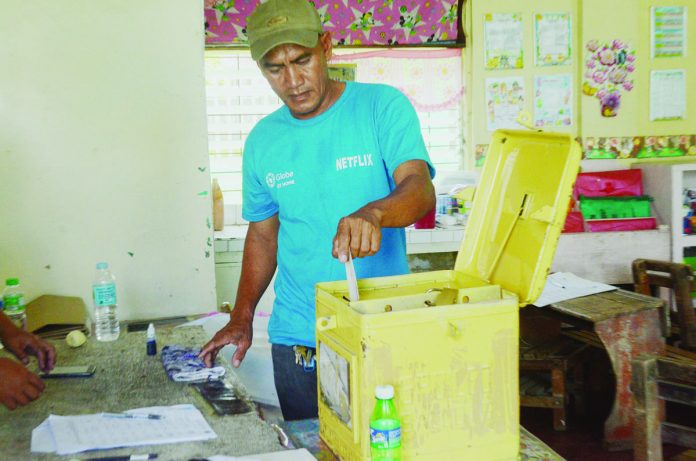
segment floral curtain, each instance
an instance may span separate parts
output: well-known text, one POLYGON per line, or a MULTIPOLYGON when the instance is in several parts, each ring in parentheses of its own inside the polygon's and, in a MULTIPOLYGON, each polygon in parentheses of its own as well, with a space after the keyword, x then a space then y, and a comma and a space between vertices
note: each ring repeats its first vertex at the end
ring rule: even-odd
POLYGON ((461 63, 461 51, 454 49, 432 50, 392 50, 375 51, 344 54, 334 54, 330 63, 357 63, 357 80, 361 82, 374 83, 388 82, 403 92, 410 100, 416 109, 421 112, 433 112, 458 109, 464 96, 464 84, 461 63), (432 84, 434 78, 439 82, 436 86, 432 84))
MULTIPOLYGON (((331 31, 335 45, 371 45, 436 44, 453 43, 457 40, 458 22, 458 0, 308 0, 316 7, 326 30, 331 31)), ((205 0, 205 18, 206 44, 247 44, 246 19, 261 0, 205 0)))

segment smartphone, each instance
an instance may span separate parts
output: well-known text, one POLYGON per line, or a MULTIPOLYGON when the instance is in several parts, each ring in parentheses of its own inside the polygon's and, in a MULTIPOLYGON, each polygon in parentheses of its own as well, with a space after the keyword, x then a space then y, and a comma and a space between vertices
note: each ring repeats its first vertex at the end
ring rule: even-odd
POLYGON ((83 366, 57 366, 52 370, 48 372, 43 372, 39 375, 43 378, 61 378, 84 377, 89 377, 93 375, 95 371, 96 367, 93 365, 87 365, 83 366))

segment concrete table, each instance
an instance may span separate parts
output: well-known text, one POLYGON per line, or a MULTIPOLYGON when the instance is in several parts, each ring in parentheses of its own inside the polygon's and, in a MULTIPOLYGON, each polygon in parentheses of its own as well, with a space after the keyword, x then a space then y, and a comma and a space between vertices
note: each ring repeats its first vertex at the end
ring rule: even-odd
MULTIPOLYGON (((152 357, 146 355, 144 332, 123 333, 116 342, 101 343, 91 338, 84 346, 71 350, 63 341, 55 342, 60 366, 95 364, 97 370, 92 378, 46 379, 46 390, 38 400, 12 412, 0 406, 0 443, 2 460, 66 460, 74 458, 84 459, 89 457, 151 453, 159 453, 159 460, 186 460, 190 458, 203 458, 217 454, 241 456, 282 450, 277 433, 254 412, 242 415, 218 416, 191 386, 170 381, 164 371, 159 355, 152 357), (192 402, 201 412, 219 438, 210 441, 170 444, 101 451, 69 456, 30 453, 31 431, 51 414, 70 415, 104 412, 119 412, 133 408, 158 405, 172 405, 192 402)), ((168 344, 200 347, 209 339, 200 327, 172 328, 157 328, 157 340, 159 349, 168 344)), ((239 385, 233 373, 227 373, 227 379, 234 384, 239 385)), ((30 367, 36 369, 35 361, 30 367)))

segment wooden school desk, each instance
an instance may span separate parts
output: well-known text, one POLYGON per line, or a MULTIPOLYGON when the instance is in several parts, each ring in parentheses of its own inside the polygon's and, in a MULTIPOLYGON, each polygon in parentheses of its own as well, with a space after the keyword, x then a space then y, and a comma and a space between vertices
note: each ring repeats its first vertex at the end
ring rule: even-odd
POLYGON ((544 307, 529 306, 528 308, 584 330, 564 333, 568 336, 606 349, 615 375, 616 387, 613 407, 605 423, 604 432, 604 443, 609 450, 632 449, 633 421, 632 396, 630 389, 632 375, 631 368, 631 360, 641 354, 663 354, 665 347, 665 342, 661 332, 659 311, 664 304, 663 300, 619 289, 613 291, 586 296, 560 302, 544 307))

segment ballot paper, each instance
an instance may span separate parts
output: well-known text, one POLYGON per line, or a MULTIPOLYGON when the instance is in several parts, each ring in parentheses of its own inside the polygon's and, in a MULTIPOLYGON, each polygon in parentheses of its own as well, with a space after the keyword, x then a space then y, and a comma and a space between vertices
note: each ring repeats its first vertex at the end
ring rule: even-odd
POLYGON ((345 264, 346 276, 348 285, 349 293, 349 297, 350 301, 359 301, 359 292, 357 284, 357 280, 354 266, 351 254, 349 250, 348 257, 348 261, 343 264, 345 264))
POLYGON ((307 449, 299 449, 297 450, 285 450, 264 454, 241 457, 235 457, 223 455, 210 456, 206 458, 209 461, 316 461, 316 460, 307 449))
POLYGON ((557 302, 598 293, 615 290, 618 288, 610 285, 581 278, 572 273, 566 272, 556 272, 548 276, 543 291, 537 300, 531 304, 540 307, 546 306, 557 302))
POLYGON ((153 419, 118 417, 105 413, 71 416, 51 415, 32 432, 31 451, 35 453, 56 453, 60 455, 73 454, 89 450, 182 442, 199 441, 213 439, 217 436, 198 409, 190 404, 142 408, 130 410, 123 413, 135 415, 159 415, 161 419, 153 419))

